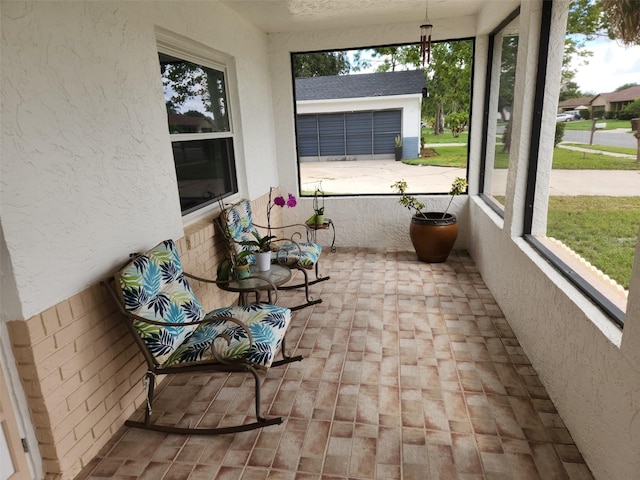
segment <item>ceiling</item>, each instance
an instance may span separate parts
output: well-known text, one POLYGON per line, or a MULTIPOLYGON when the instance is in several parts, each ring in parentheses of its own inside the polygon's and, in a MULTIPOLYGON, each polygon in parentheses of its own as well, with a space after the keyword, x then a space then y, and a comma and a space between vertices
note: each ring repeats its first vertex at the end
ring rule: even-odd
POLYGON ((421 21, 425 18, 428 4, 428 17, 434 24, 438 19, 476 15, 488 4, 507 3, 501 0, 420 0, 221 0, 227 5, 260 29, 268 33, 277 33, 310 30, 340 29, 370 25, 421 21))

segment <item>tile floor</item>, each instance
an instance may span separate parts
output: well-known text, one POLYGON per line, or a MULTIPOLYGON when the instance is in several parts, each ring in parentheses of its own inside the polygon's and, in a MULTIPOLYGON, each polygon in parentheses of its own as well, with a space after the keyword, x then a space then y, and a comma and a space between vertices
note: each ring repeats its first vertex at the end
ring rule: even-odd
MULTIPOLYGON (((262 382, 262 411, 269 416, 285 416, 283 424, 243 433, 216 437, 169 435, 123 427, 76 480, 117 479, 121 480, 302 479, 515 479, 592 479, 589 470, 535 372, 470 257, 464 252, 454 252, 445 264, 421 264, 411 252, 352 250, 339 249, 337 253, 323 255, 322 270, 331 273, 331 280, 312 287, 324 303, 295 312, 287 340, 288 352, 305 355, 304 361, 269 370, 262 382)), ((205 423, 253 421, 253 380, 249 374, 219 375, 168 379, 162 384, 154 413, 168 408, 167 420, 187 422, 204 414, 205 423)), ((292 305, 301 292, 282 292, 280 304, 292 305)))

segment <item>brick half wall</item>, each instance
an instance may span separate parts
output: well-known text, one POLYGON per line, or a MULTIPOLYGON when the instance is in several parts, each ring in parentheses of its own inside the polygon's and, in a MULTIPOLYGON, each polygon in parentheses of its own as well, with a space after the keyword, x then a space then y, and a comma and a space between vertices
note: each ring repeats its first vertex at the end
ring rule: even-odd
MULTIPOLYGON (((71 480, 87 465, 104 445, 122 428, 124 423, 145 400, 146 394, 141 381, 147 368, 144 360, 107 291, 98 283, 25 321, 8 321, 8 328, 19 375, 27 398, 29 410, 38 441, 46 479, 71 480)), ((184 270, 202 277, 215 278, 217 264, 223 257, 221 235, 215 231, 211 218, 186 227, 184 237, 176 240, 184 270)), ((233 304, 238 299, 235 295, 208 284, 193 282, 193 287, 206 310, 233 304)), ((266 211, 267 195, 253 202, 257 222, 262 219, 260 213, 266 211)), ((281 215, 280 209, 273 209, 272 222, 276 223, 281 215)), ((127 261, 128 252, 123 252, 122 265, 127 261)), ((116 272, 104 272, 106 277, 116 272)))

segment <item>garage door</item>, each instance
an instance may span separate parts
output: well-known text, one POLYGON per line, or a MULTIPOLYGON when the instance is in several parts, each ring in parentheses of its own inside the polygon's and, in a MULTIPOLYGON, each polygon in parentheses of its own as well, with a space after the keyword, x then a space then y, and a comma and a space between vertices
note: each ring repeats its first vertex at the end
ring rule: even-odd
POLYGON ((347 113, 297 115, 297 131, 298 153, 300 161, 376 159, 394 158, 394 138, 401 133, 401 110, 385 110, 347 113))

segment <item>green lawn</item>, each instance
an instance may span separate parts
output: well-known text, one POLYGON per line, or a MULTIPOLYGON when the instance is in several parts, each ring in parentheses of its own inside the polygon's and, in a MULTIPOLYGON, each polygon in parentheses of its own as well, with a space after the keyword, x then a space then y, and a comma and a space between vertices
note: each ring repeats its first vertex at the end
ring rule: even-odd
MULTIPOLYGON (((633 159, 622 158, 607 156, 597 152, 589 153, 576 151, 555 147, 554 152, 553 169, 588 170, 640 170, 640 164, 633 159)), ((445 146, 432 148, 436 156, 413 159, 403 159, 404 163, 412 165, 424 165, 466 168, 467 158, 467 147, 466 145, 453 147, 445 146)), ((500 152, 503 146, 499 145, 495 148, 497 152, 494 162, 494 167, 499 169, 508 167, 509 154, 500 152)))
POLYGON ((563 142, 563 145, 572 146, 578 147, 591 150, 595 150, 603 152, 622 153, 620 154, 636 155, 638 151, 634 148, 629 148, 612 146, 594 145, 590 145, 578 143, 567 143, 563 142))
POLYGON ((622 286, 628 289, 640 221, 640 197, 551 196, 549 202, 547 236, 556 238, 564 243, 594 266, 609 276, 622 286))
POLYGON ((458 137, 454 137, 450 131, 446 131, 439 135, 432 135, 431 130, 423 129, 422 136, 423 143, 427 144, 450 143, 459 143, 466 144, 468 140, 468 132, 461 133, 458 137))
MULTIPOLYGON (((628 288, 640 221, 640 197, 551 196, 549 200, 547 235, 558 239, 625 288, 628 288)), ((640 164, 634 160, 607 156, 600 153, 588 153, 556 148, 554 152, 553 169, 640 170, 640 164)), ((434 147, 437 156, 402 161, 411 164, 445 166, 465 168, 467 159, 467 146, 459 147, 434 147)), ((508 168, 508 154, 499 152, 503 146, 499 145, 494 163, 495 168, 508 168)))

